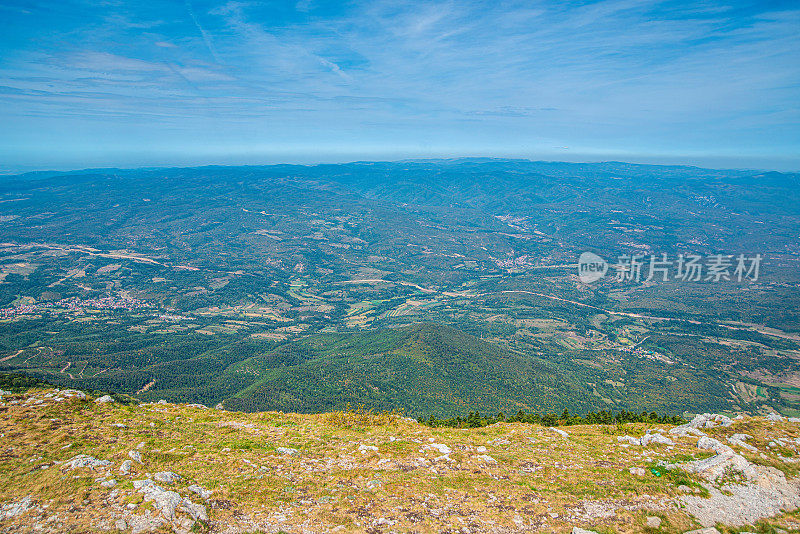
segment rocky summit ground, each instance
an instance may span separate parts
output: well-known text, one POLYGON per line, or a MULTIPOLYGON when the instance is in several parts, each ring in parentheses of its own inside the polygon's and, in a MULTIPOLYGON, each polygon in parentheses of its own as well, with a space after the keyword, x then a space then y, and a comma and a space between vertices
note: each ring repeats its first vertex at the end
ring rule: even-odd
POLYGON ((550 428, 520 423, 500 423, 476 429, 433 429, 396 415, 355 412, 303 415, 272 412, 249 414, 176 404, 120 405, 110 397, 91 398, 78 391, 48 389, 0 395, 0 531, 5 532, 463 532, 651 532, 765 532, 800 531, 800 484, 797 475, 800 423, 777 416, 757 418, 704 414, 681 426, 635 424, 574 426, 550 428))

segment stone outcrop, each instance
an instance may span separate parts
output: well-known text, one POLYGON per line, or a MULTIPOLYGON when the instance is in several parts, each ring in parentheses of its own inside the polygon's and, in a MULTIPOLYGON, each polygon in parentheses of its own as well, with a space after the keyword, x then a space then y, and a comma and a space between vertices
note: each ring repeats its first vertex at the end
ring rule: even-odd
POLYGON ((134 488, 142 493, 146 502, 152 502, 154 507, 159 510, 165 519, 172 520, 176 520, 176 512, 181 511, 186 513, 194 520, 208 521, 206 506, 200 504, 194 503, 187 498, 183 498, 178 492, 170 490, 166 490, 149 479, 134 481, 134 488))
POLYGON ((85 455, 78 455, 65 462, 63 467, 69 469, 88 468, 93 470, 101 467, 105 467, 111 465, 111 462, 106 460, 99 460, 91 456, 85 455))

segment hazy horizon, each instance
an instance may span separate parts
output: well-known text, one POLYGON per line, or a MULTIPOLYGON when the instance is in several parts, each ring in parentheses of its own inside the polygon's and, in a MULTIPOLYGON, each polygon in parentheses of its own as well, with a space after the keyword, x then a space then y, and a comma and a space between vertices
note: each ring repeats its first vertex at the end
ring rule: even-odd
POLYGON ((626 160, 620 158, 576 159, 558 159, 538 158, 510 155, 506 156, 484 155, 459 155, 433 155, 414 157, 359 158, 319 159, 301 158, 282 160, 261 160, 243 161, 222 158, 205 161, 166 162, 159 164, 123 165, 73 166, 65 165, 10 168, 0 168, 0 176, 14 176, 32 173, 70 173, 91 170, 109 170, 113 169, 130 170, 165 169, 207 167, 234 167, 286 165, 314 166, 319 165, 343 165, 361 163, 384 163, 441 161, 469 159, 504 160, 515 160, 539 163, 585 164, 624 163, 638 165, 696 167, 702 169, 729 171, 800 173, 800 166, 780 165, 765 166, 725 164, 730 160, 710 158, 706 159, 709 164, 698 164, 690 158, 633 158, 626 160))

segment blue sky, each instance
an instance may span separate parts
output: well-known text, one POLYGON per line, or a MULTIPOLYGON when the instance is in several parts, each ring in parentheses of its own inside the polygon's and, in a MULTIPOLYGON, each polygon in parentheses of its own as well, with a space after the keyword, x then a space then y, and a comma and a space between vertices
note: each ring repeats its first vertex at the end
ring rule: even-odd
POLYGON ((800 5, 796 2, 656 2, 633 0, 586 2, 411 2, 378 0, 366 2, 149 1, 0 1, 0 171, 49 168, 333 161, 474 155, 573 161, 617 160, 800 170, 800 5))

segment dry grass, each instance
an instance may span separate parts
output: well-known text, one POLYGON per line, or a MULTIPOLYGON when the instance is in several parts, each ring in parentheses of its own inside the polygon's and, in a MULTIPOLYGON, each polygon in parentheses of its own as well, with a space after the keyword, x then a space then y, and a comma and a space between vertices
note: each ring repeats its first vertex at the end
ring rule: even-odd
MULTIPOLYGON (((641 424, 612 427, 590 425, 567 427, 568 439, 542 427, 517 423, 501 423, 478 429, 429 428, 409 421, 398 413, 375 413, 362 407, 321 415, 269 413, 248 414, 157 404, 141 406, 97 405, 89 400, 24 406, 27 396, 19 396, 19 404, 0 406, 0 502, 17 502, 26 495, 48 508, 14 518, 7 527, 40 525, 45 531, 112 529, 117 518, 156 513, 133 488, 133 481, 164 469, 180 474, 184 480, 170 488, 188 497, 187 486, 196 483, 215 492, 207 502, 213 531, 231 524, 244 531, 298 532, 303 524, 314 531, 365 532, 519 531, 569 532, 573 526, 589 527, 601 533, 682 532, 697 525, 679 509, 658 507, 663 500, 680 496, 679 485, 699 487, 695 476, 680 472, 655 477, 649 470, 659 459, 669 462, 702 457, 708 453, 696 449, 696 440, 682 438, 676 446, 624 447, 615 439, 619 435, 642 435, 649 426, 641 424), (107 474, 118 481, 115 498, 94 479, 105 477, 106 470, 65 470, 61 462, 83 453, 113 462, 107 474), (133 448, 142 452, 144 466, 135 465, 132 476, 119 476, 118 469, 133 448), (644 516, 656 514, 663 519, 660 529, 646 529, 644 516), (630 474, 629 467, 649 468, 644 477, 630 474), (448 459, 431 442, 451 448, 448 459), (284 447, 298 450, 296 454, 281 453, 284 447)), ((728 429, 711 429, 718 438, 741 431, 754 435, 754 443, 766 443, 770 433, 800 437, 794 426, 743 421, 728 429)), ((772 455, 768 461, 790 470, 772 455)), ((776 521, 791 521, 789 515, 776 521)))
POLYGON ((375 412, 371 409, 366 409, 363 405, 359 405, 356 409, 352 409, 349 405, 347 410, 327 413, 322 416, 323 420, 326 424, 335 428, 345 428, 350 429, 355 427, 359 428, 385 426, 390 425, 396 425, 402 415, 398 410, 379 412, 375 412))

